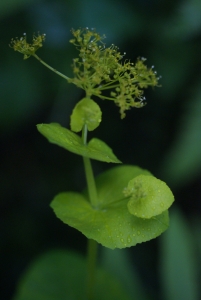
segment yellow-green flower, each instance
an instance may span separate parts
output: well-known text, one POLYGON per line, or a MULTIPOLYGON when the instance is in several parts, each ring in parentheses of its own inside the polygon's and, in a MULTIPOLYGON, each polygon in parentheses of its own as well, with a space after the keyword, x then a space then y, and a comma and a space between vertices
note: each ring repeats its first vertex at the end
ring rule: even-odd
POLYGON ((26 34, 24 34, 24 36, 20 38, 12 39, 11 41, 10 48, 11 46, 14 50, 19 52, 23 54, 24 55, 24 59, 26 59, 35 54, 35 53, 39 48, 43 46, 43 42, 45 39, 45 34, 38 34, 38 36, 33 35, 32 43, 30 44, 28 43, 26 38, 26 34))
POLYGON ((34 36, 31 44, 28 43, 26 39, 26 34, 19 39, 17 38, 11 40, 11 46, 14 50, 23 54, 25 59, 33 56, 37 59, 44 65, 57 74, 65 79, 69 82, 84 90, 86 94, 86 98, 90 98, 94 96, 107 100, 112 100, 120 109, 121 118, 125 118, 125 112, 133 107, 139 108, 145 105, 144 89, 150 87, 158 86, 158 81, 160 78, 156 74, 152 67, 148 68, 145 64, 146 59, 142 57, 137 59, 136 63, 133 63, 128 60, 123 60, 125 53, 121 54, 116 46, 113 44, 107 48, 103 42, 104 37, 97 33, 94 29, 90 30, 87 28, 84 29, 72 30, 73 37, 70 41, 77 49, 79 52, 78 57, 73 59, 73 69, 74 77, 70 78, 50 66, 34 53, 42 46, 45 39, 45 34, 34 36))
POLYGON ((74 38, 69 41, 74 44, 79 52, 79 57, 74 59, 73 66, 74 78, 68 80, 77 86, 85 90, 87 97, 96 96, 102 99, 111 100, 115 102, 120 108, 121 119, 125 117, 125 111, 133 107, 139 108, 145 105, 143 93, 145 88, 149 86, 158 86, 158 78, 152 68, 148 69, 144 63, 146 59, 144 58, 139 58, 136 63, 133 63, 128 60, 123 61, 125 54, 121 54, 116 46, 112 44, 110 47, 106 47, 102 40, 106 37, 105 36, 101 36, 94 30, 85 29, 71 30, 74 38))

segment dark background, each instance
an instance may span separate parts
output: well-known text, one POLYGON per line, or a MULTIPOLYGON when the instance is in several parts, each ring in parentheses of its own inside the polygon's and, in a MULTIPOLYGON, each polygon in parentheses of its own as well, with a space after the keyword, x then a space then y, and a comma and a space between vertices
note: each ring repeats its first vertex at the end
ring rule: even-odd
MULTIPOLYGON (((21 274, 32 259, 49 249, 61 247, 85 253, 86 239, 79 232, 65 225, 56 218, 49 206, 50 201, 59 192, 67 190, 76 190, 81 191, 85 184, 81 157, 77 156, 49 143, 37 131, 35 125, 39 123, 58 122, 65 126, 69 127, 69 117, 76 102, 84 96, 82 91, 72 85, 68 85, 63 79, 50 71, 33 58, 23 61, 22 55, 13 51, 8 45, 12 37, 20 37, 25 31, 30 41, 34 32, 46 33, 47 37, 44 46, 37 54, 48 63, 66 75, 71 75, 72 58, 77 57, 77 52, 68 41, 71 37, 70 29, 82 27, 96 28, 99 33, 106 35, 106 45, 113 43, 119 46, 121 53, 126 52, 126 58, 135 61, 138 56, 146 57, 148 67, 154 65, 158 75, 162 76, 160 88, 146 90, 147 105, 142 109, 129 110, 125 119, 121 120, 117 107, 109 101, 97 101, 103 110, 103 120, 101 126, 94 132, 95 136, 103 140, 111 146, 118 158, 127 164, 135 164, 150 170, 155 176, 167 182, 175 195, 176 201, 171 211, 178 210, 184 219, 196 250, 196 264, 200 264, 201 250, 200 228, 201 194, 201 8, 201 1, 197 0, 128 1, 106 0, 102 1, 54 0, 1 0, 0 5, 1 28, 0 59, 0 173, 1 182, 0 192, 0 266, 1 276, 0 299, 5 300, 11 299, 21 274)), ((140 279, 150 295, 150 299, 166 299, 163 293, 160 280, 160 259, 161 247, 160 238, 129 249, 128 255, 140 274, 140 279)), ((94 161, 93 165, 96 173, 106 170, 110 165, 94 161)), ((194 273, 200 275, 200 269, 194 273)), ((179 244, 179 239, 173 242, 179 244)))

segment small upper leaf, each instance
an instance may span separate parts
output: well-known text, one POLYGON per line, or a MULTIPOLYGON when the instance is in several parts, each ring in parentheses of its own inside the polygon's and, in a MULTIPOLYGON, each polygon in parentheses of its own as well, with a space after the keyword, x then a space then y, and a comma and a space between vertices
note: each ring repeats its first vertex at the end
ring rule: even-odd
POLYGON ((102 113, 97 103, 92 100, 88 98, 84 98, 76 104, 76 105, 71 116, 71 121, 70 125, 72 131, 77 132, 81 131, 84 125, 86 124, 89 131, 92 131, 98 127, 101 121, 102 113))
POLYGON ((57 123, 53 123, 49 124, 37 124, 37 128, 41 134, 45 136, 50 142, 62 147, 69 151, 79 155, 106 162, 121 163, 113 153, 111 148, 102 141, 98 139, 93 139, 87 144, 89 145, 84 145, 80 136, 71 131, 57 123))
POLYGON ((160 214, 171 206, 174 200, 174 196, 168 186, 162 181, 158 179, 153 176, 145 175, 140 175, 129 181, 128 186, 124 191, 124 194, 130 196, 130 199, 128 203, 128 209, 130 213, 138 217, 143 218, 148 218, 148 219, 152 217, 160 214))

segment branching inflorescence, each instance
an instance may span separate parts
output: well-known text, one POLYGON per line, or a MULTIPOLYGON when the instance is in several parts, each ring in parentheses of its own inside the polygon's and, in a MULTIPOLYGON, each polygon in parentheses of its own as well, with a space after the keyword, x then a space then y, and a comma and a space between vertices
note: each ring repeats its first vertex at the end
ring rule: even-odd
POLYGON ((103 40, 106 36, 102 36, 95 31, 95 30, 84 29, 72 30, 73 38, 69 42, 76 46, 76 47, 79 52, 78 58, 73 59, 73 69, 74 77, 70 78, 57 71, 42 61, 35 53, 42 45, 45 38, 45 34, 34 36, 31 44, 27 43, 26 34, 19 39, 12 39, 11 46, 14 50, 23 54, 25 59, 33 56, 53 71, 65 78, 69 83, 73 83, 78 87, 83 89, 86 93, 86 97, 96 96, 102 99, 111 100, 115 102, 120 108, 121 119, 125 117, 125 111, 133 107, 139 108, 145 106, 145 98, 143 89, 144 89, 150 86, 158 86, 158 82, 159 78, 153 68, 148 69, 144 63, 147 59, 143 58, 138 58, 136 63, 133 63, 128 60, 123 60, 125 53, 121 54, 116 46, 105 47, 103 40), (102 92, 109 91, 106 95, 102 92))

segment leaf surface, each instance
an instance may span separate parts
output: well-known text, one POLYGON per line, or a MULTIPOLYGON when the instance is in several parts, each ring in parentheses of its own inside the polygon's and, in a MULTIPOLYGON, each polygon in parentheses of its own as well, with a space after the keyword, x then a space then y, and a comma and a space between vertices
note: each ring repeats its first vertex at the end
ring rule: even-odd
POLYGON ((58 218, 59 218, 65 223, 75 228, 83 233, 87 238, 96 240, 104 246, 112 249, 117 248, 124 248, 136 245, 136 244, 150 240, 156 237, 167 229, 169 221, 167 210, 155 217, 149 219, 139 218, 131 214, 127 208, 128 198, 123 196, 123 190, 127 185, 129 179, 142 173, 151 174, 147 171, 134 166, 120 166, 112 169, 97 177, 96 182, 99 201, 99 206, 95 208, 92 207, 88 199, 86 191, 82 194, 72 192, 60 193, 52 201, 51 206, 58 218))
POLYGON ((169 188, 166 183, 158 179, 153 176, 145 175, 139 175, 133 179, 128 183, 127 192, 131 194, 130 199, 128 203, 128 208, 130 213, 138 217, 143 218, 150 218, 157 215, 161 214, 163 211, 168 209, 172 204, 174 200, 174 196, 169 188))
POLYGON ((87 98, 83 98, 82 100, 78 102, 73 110, 71 117, 71 121, 70 125, 72 131, 77 132, 81 131, 84 125, 86 124, 89 131, 96 129, 99 125, 101 121, 102 115, 102 113, 98 104, 91 99, 87 98))
POLYGON ((56 144, 61 147, 65 148, 67 150, 76 154, 101 161, 108 162, 117 163, 121 163, 113 153, 111 148, 107 144, 102 141, 98 139, 92 139, 87 145, 83 145, 81 137, 68 129, 63 127, 57 123, 52 123, 50 124, 38 124, 37 127, 38 131, 48 139, 52 143, 56 144))

